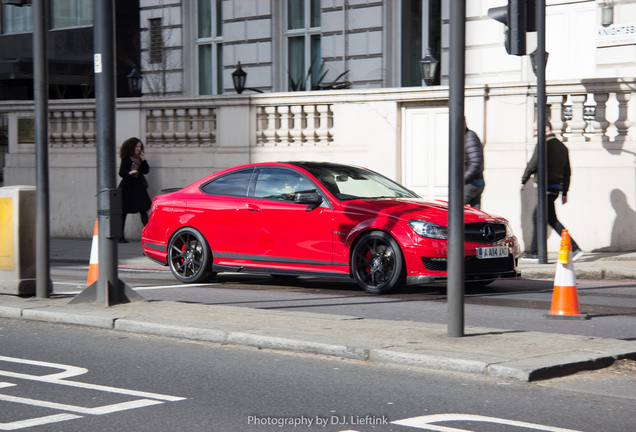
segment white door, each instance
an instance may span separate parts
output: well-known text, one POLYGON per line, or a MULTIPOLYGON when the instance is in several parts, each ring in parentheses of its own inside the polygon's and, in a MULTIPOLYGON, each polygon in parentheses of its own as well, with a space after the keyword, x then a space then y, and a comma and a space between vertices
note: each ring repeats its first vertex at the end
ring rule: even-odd
POLYGON ((402 107, 402 114, 402 174, 401 183, 425 199, 448 199, 449 137, 449 113, 447 107, 416 108, 402 107))

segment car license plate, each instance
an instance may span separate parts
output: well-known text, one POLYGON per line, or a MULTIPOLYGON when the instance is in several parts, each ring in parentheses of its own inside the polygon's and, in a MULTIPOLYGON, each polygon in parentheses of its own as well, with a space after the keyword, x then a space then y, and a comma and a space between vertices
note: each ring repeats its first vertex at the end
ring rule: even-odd
POLYGON ((498 247, 488 247, 476 248, 477 258, 480 259, 488 259, 493 258, 508 257, 508 246, 500 246, 498 247))

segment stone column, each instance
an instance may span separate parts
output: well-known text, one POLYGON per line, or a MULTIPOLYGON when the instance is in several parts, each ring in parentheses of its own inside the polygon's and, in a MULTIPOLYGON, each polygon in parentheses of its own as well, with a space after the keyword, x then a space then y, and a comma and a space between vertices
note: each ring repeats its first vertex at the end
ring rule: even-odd
POLYGON ((571 135, 568 139, 568 142, 585 142, 586 138, 584 135, 587 124, 584 118, 584 104, 587 98, 587 94, 578 94, 569 96, 572 102, 572 119, 569 123, 571 130, 571 135))
POLYGON ((590 139, 590 142, 599 143, 604 143, 609 141, 607 134, 607 130, 609 123, 606 118, 606 105, 609 98, 609 93, 594 93, 594 99, 596 103, 595 118, 590 123, 593 129, 593 135, 590 139))

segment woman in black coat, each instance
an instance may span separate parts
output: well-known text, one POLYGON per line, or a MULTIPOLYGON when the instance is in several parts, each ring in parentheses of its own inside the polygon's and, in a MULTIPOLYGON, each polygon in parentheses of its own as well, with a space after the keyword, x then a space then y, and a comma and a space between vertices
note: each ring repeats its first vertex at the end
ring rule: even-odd
POLYGON ((119 171, 119 175, 122 179, 118 187, 122 190, 122 209, 123 215, 122 232, 122 236, 119 240, 120 243, 128 243, 123 234, 125 228, 126 216, 130 213, 139 213, 143 224, 146 225, 148 221, 148 215, 147 213, 151 206, 151 200, 147 192, 148 184, 144 176, 149 173, 149 165, 145 159, 143 143, 137 138, 132 137, 126 140, 122 145, 120 151, 121 164, 119 171))

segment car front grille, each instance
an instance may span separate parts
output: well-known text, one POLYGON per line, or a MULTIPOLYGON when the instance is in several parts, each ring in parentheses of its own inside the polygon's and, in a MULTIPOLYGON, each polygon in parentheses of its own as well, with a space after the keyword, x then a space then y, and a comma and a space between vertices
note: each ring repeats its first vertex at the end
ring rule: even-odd
POLYGON ((431 271, 447 271, 447 263, 446 259, 442 260, 436 259, 438 260, 433 261, 429 258, 425 257, 422 257, 422 260, 425 266, 426 270, 431 271))
MULTIPOLYGON (((489 273, 497 273, 510 271, 514 269, 514 259, 512 255, 507 257, 486 259, 478 259, 474 256, 469 256, 465 257, 465 275, 471 275, 489 273)), ((427 271, 447 271, 447 263, 446 259, 423 257, 421 257, 427 271)))
POLYGON ((501 223, 477 222, 479 223, 469 223, 465 224, 465 241, 477 243, 495 243, 505 238, 506 234, 506 228, 505 224, 501 223))

